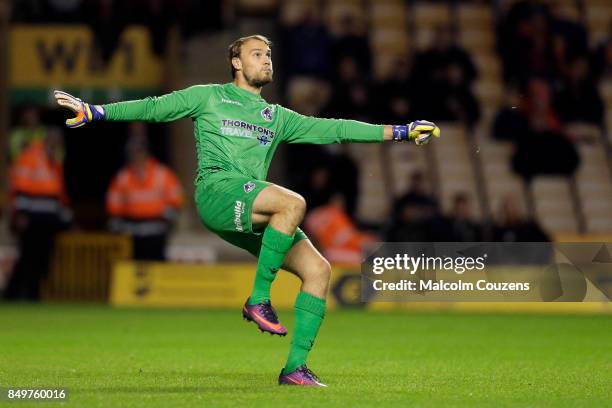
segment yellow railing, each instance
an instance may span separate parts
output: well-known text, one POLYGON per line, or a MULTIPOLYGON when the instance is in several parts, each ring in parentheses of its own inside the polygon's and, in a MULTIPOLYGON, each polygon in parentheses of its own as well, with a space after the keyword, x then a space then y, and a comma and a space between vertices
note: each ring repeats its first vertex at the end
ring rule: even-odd
POLYGON ((42 287, 42 295, 44 299, 55 301, 97 301, 106 302, 108 298, 112 269, 116 261, 130 259, 132 255, 132 245, 130 237, 101 233, 71 233, 63 233, 57 238, 49 275, 42 287))

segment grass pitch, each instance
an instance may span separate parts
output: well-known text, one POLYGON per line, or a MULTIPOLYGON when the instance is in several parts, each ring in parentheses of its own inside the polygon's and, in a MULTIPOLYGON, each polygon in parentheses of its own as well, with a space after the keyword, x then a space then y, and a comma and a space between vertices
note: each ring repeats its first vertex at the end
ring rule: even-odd
MULTIPOLYGON (((125 310, 99 306, 22 305, 0 305, 0 387, 68 387, 71 394, 67 403, 43 403, 47 406, 120 407, 262 406, 296 407, 319 406, 410 406, 443 407, 456 406, 544 406, 549 407, 578 406, 589 407, 612 406, 612 316, 503 315, 444 313, 381 313, 358 311, 329 311, 308 364, 330 386, 326 390, 276 386, 277 375, 284 362, 291 339, 260 334, 254 325, 243 322, 239 311, 175 310, 125 310)), ((282 312, 280 316, 292 334, 292 312, 282 312)), ((19 402, 9 406, 43 406, 38 403, 19 402)))

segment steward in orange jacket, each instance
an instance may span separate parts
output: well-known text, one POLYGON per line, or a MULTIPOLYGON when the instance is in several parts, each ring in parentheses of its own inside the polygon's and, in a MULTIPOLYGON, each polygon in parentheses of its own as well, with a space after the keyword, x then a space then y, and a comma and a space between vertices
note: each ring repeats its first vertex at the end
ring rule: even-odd
POLYGON ((41 280, 48 274, 49 262, 57 232, 67 227, 72 217, 65 188, 62 163, 56 159, 62 148, 61 133, 56 129, 50 128, 43 140, 35 140, 19 154, 10 169, 11 227, 18 240, 19 255, 4 295, 8 299, 22 299, 35 300, 39 299, 39 289, 41 280))
POLYGON ((171 224, 175 220, 178 211, 183 204, 183 198, 180 185, 174 173, 168 168, 149 156, 146 140, 140 133, 130 138, 128 142, 128 150, 129 162, 113 179, 108 190, 106 204, 107 211, 110 216, 110 229, 114 232, 128 235, 133 238, 134 250, 134 258, 142 260, 164 260, 166 243, 171 224))
POLYGON ((315 208, 305 217, 305 227, 309 234, 313 237, 324 256, 332 262, 341 263, 359 264, 361 261, 363 245, 376 241, 374 236, 361 231, 357 228, 344 209, 344 202, 339 194, 335 194, 327 205, 315 208))

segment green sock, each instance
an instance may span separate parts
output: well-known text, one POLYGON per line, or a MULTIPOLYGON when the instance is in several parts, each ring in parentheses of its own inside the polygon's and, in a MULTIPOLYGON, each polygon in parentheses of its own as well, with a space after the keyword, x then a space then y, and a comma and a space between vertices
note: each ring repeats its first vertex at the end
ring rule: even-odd
POLYGON ((307 356, 312 347, 324 317, 326 304, 325 299, 318 298, 305 292, 300 292, 297 296, 295 304, 295 323, 294 334, 287 362, 284 369, 284 374, 289 373, 301 365, 306 363, 307 356))
POLYGON ((290 236, 276 230, 272 226, 268 225, 264 232, 258 262, 253 290, 248 301, 249 304, 256 304, 270 299, 270 291, 271 285, 275 278, 276 274, 283 263, 286 254, 293 245, 294 235, 290 236))

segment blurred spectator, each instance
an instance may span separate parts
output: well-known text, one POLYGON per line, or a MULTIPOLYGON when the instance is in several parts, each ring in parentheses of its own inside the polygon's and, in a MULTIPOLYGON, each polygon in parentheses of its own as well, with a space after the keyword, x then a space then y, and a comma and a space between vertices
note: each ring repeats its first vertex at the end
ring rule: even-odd
POLYGON ((446 240, 456 242, 478 242, 483 240, 483 230, 481 225, 474 221, 474 216, 472 210, 472 203, 468 194, 464 193, 456 193, 453 198, 453 205, 450 213, 447 219, 449 235, 446 240))
POLYGON ((127 166, 120 170, 111 183, 107 195, 107 210, 110 216, 110 227, 113 232, 129 235, 133 238, 134 250, 134 258, 141 260, 164 260, 167 238, 172 222, 176 219, 178 211, 183 203, 183 198, 178 180, 172 171, 152 158, 149 154, 144 125, 140 123, 132 123, 131 128, 132 134, 128 141, 127 148, 128 162, 127 166))
POLYGON ((609 24, 607 37, 597 46, 593 52, 592 59, 592 69, 595 81, 599 81, 605 79, 612 79, 612 18, 609 24))
POLYGON ((351 14, 346 14, 341 20, 341 32, 337 37, 333 39, 332 51, 333 59, 333 65, 337 67, 341 60, 348 57, 354 60, 357 66, 359 74, 363 78, 371 78, 371 55, 368 38, 361 28, 355 16, 351 14))
POLYGON ((506 89, 505 96, 503 100, 504 105, 496 115, 493 124, 492 134, 495 139, 502 141, 508 141, 517 142, 529 130, 529 124, 526 116, 521 109, 522 104, 521 97, 518 90, 514 87, 510 87, 506 89))
POLYGON ((374 95, 376 102, 374 107, 377 119, 381 123, 403 123, 407 121, 407 118, 413 117, 411 113, 410 97, 412 84, 410 78, 410 66, 408 62, 405 58, 398 58, 394 65, 396 67, 389 79, 377 86, 374 95))
POLYGON ((579 163, 579 157, 576 149, 565 133, 560 120, 552 105, 552 96, 550 87, 547 82, 539 79, 534 79, 529 82, 528 95, 522 108, 522 112, 527 117, 528 129, 519 136, 516 153, 513 158, 513 169, 527 181, 537 174, 551 174, 572 175, 579 163))
POLYGON ((331 166, 331 183, 332 191, 340 193, 343 199, 343 203, 344 209, 350 218, 354 218, 357 210, 357 202, 359 194, 359 181, 360 169, 356 162, 348 154, 338 149, 341 147, 330 145, 331 149, 327 150, 332 153, 331 166), (337 150, 333 150, 335 146, 337 150))
POLYGON ((14 128, 9 135, 9 157, 10 161, 14 161, 29 144, 34 141, 42 141, 45 137, 47 130, 40 122, 40 117, 38 109, 33 106, 27 106, 22 110, 20 125, 14 128))
POLYGON ((345 211, 344 200, 340 194, 334 194, 328 204, 317 208, 311 211, 305 219, 305 228, 312 237, 323 254, 330 262, 349 263, 353 263, 357 264, 361 262, 361 253, 363 245, 374 242, 375 238, 371 235, 361 231, 358 229, 345 211))
POLYGON ((93 62, 95 68, 102 70, 106 67, 119 44, 119 39, 129 22, 130 15, 129 2, 114 0, 86 0, 84 6, 83 15, 86 19, 85 22, 93 32, 94 55, 93 62))
POLYGON ((200 33, 209 33, 222 30, 233 18, 233 1, 229 0, 212 0, 204 1, 184 0, 176 1, 168 0, 169 7, 178 7, 177 14, 179 15, 180 27, 181 32, 184 39, 190 38, 200 33))
POLYGON ((331 179, 331 170, 329 164, 329 155, 322 145, 313 145, 305 144, 303 145, 291 145, 283 146, 286 153, 287 176, 289 177, 289 187, 304 196, 308 203, 308 211, 309 211, 328 202, 332 194, 331 179))
POLYGON ((502 200, 499 207, 498 218, 493 230, 493 241, 498 242, 548 242, 551 240, 536 221, 525 217, 515 196, 511 195, 507 195, 502 200))
POLYGON ((352 119, 370 122, 373 117, 373 110, 370 99, 370 89, 368 81, 360 77, 359 70, 357 63, 352 57, 344 57, 339 62, 337 69, 337 75, 338 79, 333 84, 334 88, 331 99, 323 112, 323 116, 337 118, 352 119))
POLYGON ((573 174, 579 163, 579 158, 575 147, 565 133, 560 119, 552 104, 552 98, 550 86, 547 82, 541 79, 534 78, 529 82, 526 92, 526 96, 520 100, 517 109, 503 108, 497 116, 493 126, 494 137, 498 139, 509 139, 515 142, 516 150, 513 159, 513 167, 515 171, 528 181, 537 174, 555 174, 568 175, 573 174))
POLYGON ((48 13, 47 4, 38 0, 21 0, 17 2, 13 2, 11 12, 11 20, 14 22, 26 22, 30 23, 41 22, 46 14, 48 13))
POLYGON ((386 240, 390 242, 434 242, 439 240, 438 238, 445 234, 440 234, 440 230, 444 231, 444 225, 436 222, 440 220, 437 213, 433 213, 430 207, 423 207, 414 202, 407 202, 399 208, 399 214, 396 222, 391 224, 386 233, 386 240))
POLYGON ((523 46, 517 50, 516 69, 520 79, 535 75, 549 78, 553 78, 555 74, 555 60, 553 42, 553 37, 550 30, 550 22, 548 16, 544 13, 536 13, 528 20, 528 24, 524 31, 520 33, 523 37, 521 44, 523 46))
POLYGON ((330 72, 330 66, 331 38, 326 27, 322 22, 316 10, 312 9, 308 9, 299 23, 293 26, 285 28, 282 38, 284 43, 282 48, 284 65, 286 72, 288 78, 299 75, 312 76, 318 78, 325 79, 329 78, 330 72))
POLYGON ((504 67, 504 77, 506 81, 521 84, 528 80, 530 76, 538 76, 553 80, 558 76, 567 74, 569 61, 588 54, 588 36, 586 28, 580 22, 569 19, 563 15, 560 7, 550 7, 545 2, 529 1, 519 1, 512 5, 498 26, 498 48, 501 55, 504 67))
MULTIPOLYGON (((153 51, 158 57, 163 57, 166 47, 169 30, 176 18, 177 5, 170 1, 166 0, 141 0, 140 4, 136 3, 136 8, 140 11, 133 16, 138 18, 135 21, 146 26, 151 35, 151 43, 153 51)), ((210 7, 214 3, 211 2, 210 7)))
POLYGON ((392 242, 430 242, 444 240, 444 224, 439 214, 437 202, 425 191, 423 172, 417 171, 411 175, 411 183, 408 192, 394 202, 392 212, 391 223, 386 233, 386 240, 392 242))
POLYGON ((442 25, 437 28, 431 46, 426 50, 416 55, 413 68, 413 75, 416 85, 426 89, 432 83, 446 80, 448 76, 448 68, 455 65, 459 71, 458 75, 467 85, 471 85, 477 76, 477 70, 468 52, 459 45, 456 41, 456 36, 447 25, 442 25))
MULTIPOLYGON (((450 65, 448 68, 447 79, 434 85, 430 91, 432 95, 440 95, 440 100, 432 104, 428 112, 423 111, 421 115, 415 114, 419 117, 428 117, 434 121, 457 121, 465 124, 471 127, 477 122, 480 116, 480 109, 477 100, 471 90, 462 77, 461 70, 458 65, 450 65)), ((419 102, 414 102, 415 107, 419 107, 419 102)))
POLYGON ((13 1, 12 20, 16 22, 39 23, 47 23, 51 22, 64 23, 78 22, 81 17, 81 9, 83 0, 20 0, 13 1))
POLYGON ((512 5, 499 24, 498 48, 502 58, 504 69, 504 77, 507 82, 521 83, 534 75, 549 78, 553 77, 556 69, 553 42, 553 36, 551 30, 551 22, 552 18, 547 8, 539 3, 531 1, 519 1, 512 5))
POLYGON ((604 79, 608 79, 612 78, 612 38, 610 38, 605 41, 594 51, 593 60, 593 71, 595 79, 599 80, 604 79))
POLYGON ((460 121, 469 125, 473 125, 479 117, 479 108, 478 103, 471 90, 471 85, 478 73, 468 53, 455 42, 450 28, 443 26, 436 31, 433 45, 426 51, 417 55, 414 62, 412 84, 412 100, 411 104, 414 117, 426 117, 436 121, 460 121))
POLYGON ((82 5, 82 0, 47 0, 50 9, 48 14, 45 17, 51 21, 64 22, 78 22, 80 18, 80 13, 82 5))
POLYGON ((588 34, 584 25, 577 21, 568 18, 562 14, 562 8, 553 6, 549 8, 551 15, 550 17, 551 21, 553 63, 557 66, 553 69, 555 76, 568 76, 571 69, 570 63, 576 59, 588 56, 588 34))
POLYGON ((577 57, 570 65, 567 77, 563 79, 561 89, 555 100, 555 104, 560 117, 565 122, 585 122, 599 125, 603 125, 604 106, 597 87, 590 74, 588 60, 584 57, 577 57))
POLYGON ((49 128, 43 140, 34 140, 16 159, 10 170, 11 220, 11 229, 18 239, 19 257, 15 265, 4 295, 8 299, 39 300, 40 283, 48 274, 50 257, 53 250, 55 237, 58 232, 67 227, 72 218, 64 185, 63 164, 57 160, 58 152, 62 146, 62 134, 57 128, 49 128))
POLYGON ((342 151, 339 146, 329 145, 325 146, 313 145, 300 145, 298 149, 287 145, 289 173, 293 176, 292 187, 306 198, 309 211, 328 203, 333 194, 338 194, 342 196, 344 209, 349 217, 354 218, 356 212, 359 189, 359 168, 351 157, 342 151))
POLYGON ((410 204, 423 209, 422 211, 431 214, 438 212, 438 203, 426 190, 424 174, 420 171, 416 170, 410 176, 410 184, 407 192, 394 202, 392 212, 392 219, 394 223, 402 218, 403 209, 406 205, 410 204))
POLYGON ((333 189, 331 178, 330 166, 324 163, 320 163, 310 171, 307 171, 308 175, 308 182, 305 187, 301 190, 308 201, 308 210, 310 211, 327 203, 332 195, 333 189))

